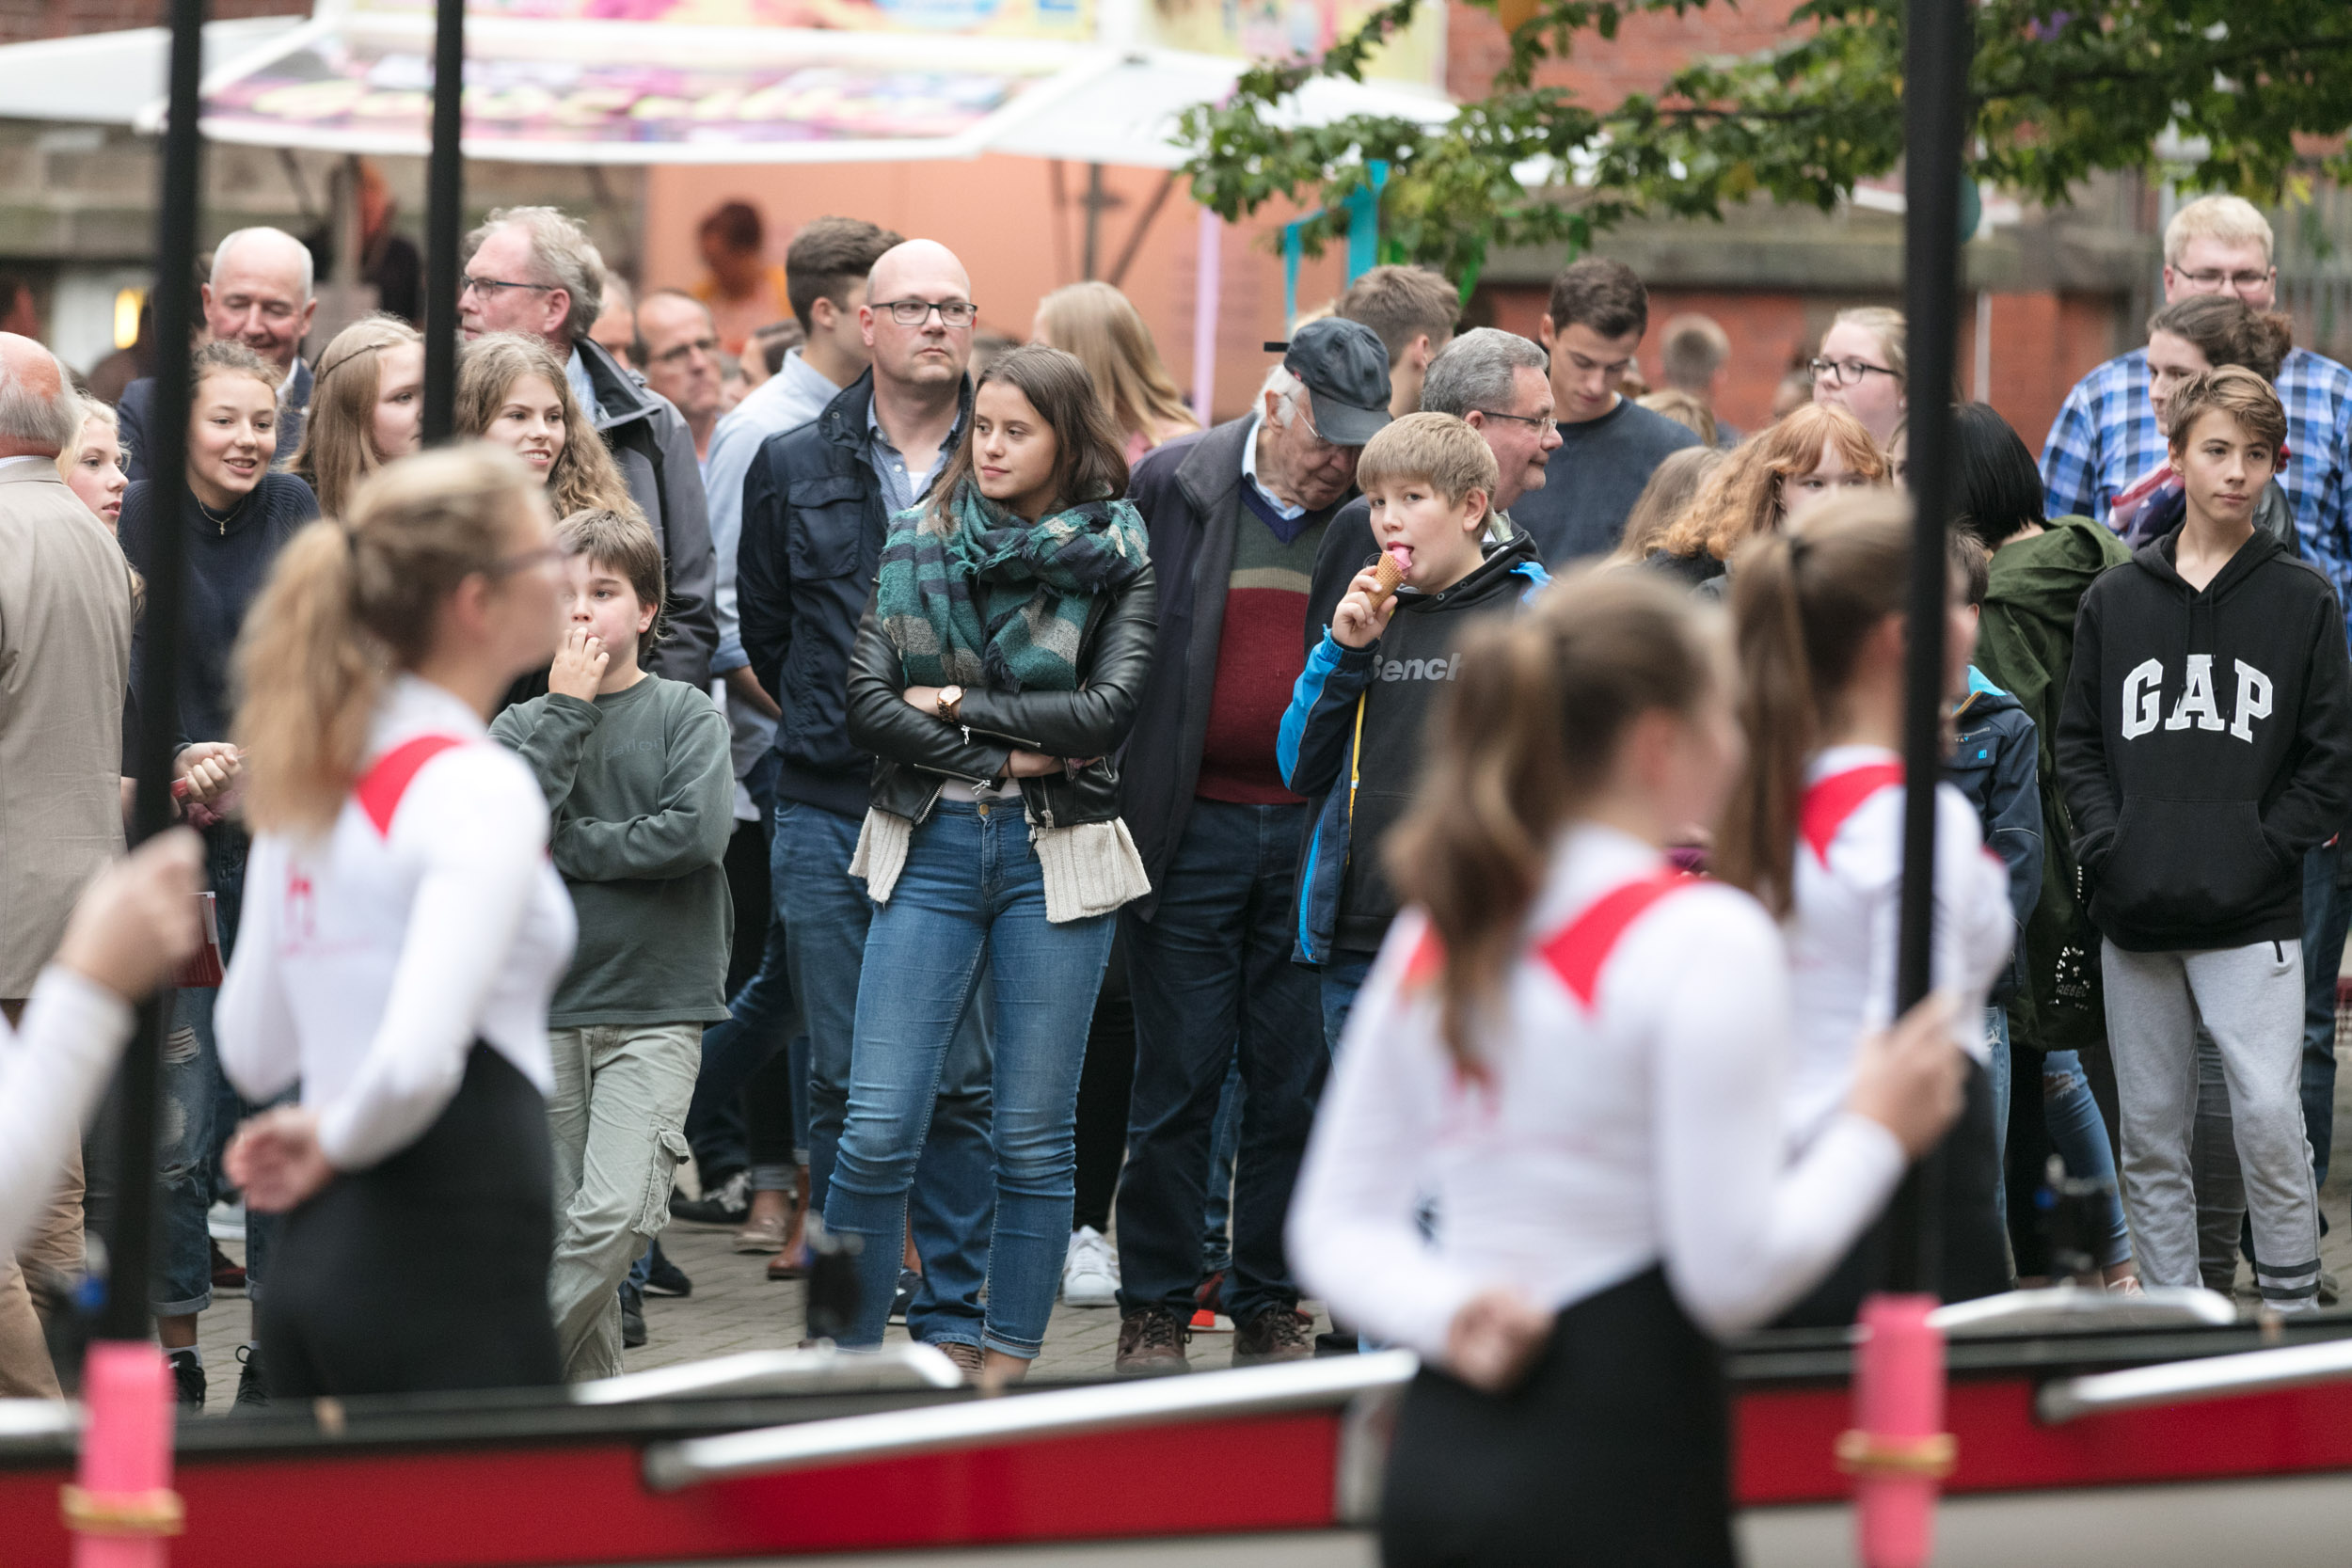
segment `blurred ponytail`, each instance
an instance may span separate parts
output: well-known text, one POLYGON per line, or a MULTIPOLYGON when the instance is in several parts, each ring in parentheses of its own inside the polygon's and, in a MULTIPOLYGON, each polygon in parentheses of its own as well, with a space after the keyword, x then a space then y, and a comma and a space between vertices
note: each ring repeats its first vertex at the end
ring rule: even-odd
POLYGON ((1474 1045, 1483 1013, 1498 995, 1524 942, 1528 914, 1547 877, 1557 837, 1610 777, 1626 729, 1645 711, 1692 712, 1717 678, 1701 608, 1652 574, 1589 569, 1554 585, 1524 616, 1476 625, 1463 639, 1457 672, 1433 725, 1430 759, 1414 804, 1385 845, 1386 868, 1402 899, 1423 907, 1446 955, 1439 985, 1442 1037, 1459 1068, 1475 1076, 1480 1070, 1474 1045))
POLYGON ((1808 515, 1799 532, 1753 539, 1735 556, 1730 592, 1737 656, 1743 679, 1739 707, 1748 749, 1712 862, 1719 878, 1752 894, 1778 917, 1787 917, 1793 905, 1793 863, 1807 763, 1841 718, 1840 707, 1865 642, 1887 617, 1902 610, 1910 570, 1910 505, 1899 493, 1878 491, 1834 498, 1808 515))
POLYGON ((493 571, 511 547, 526 507, 544 504, 536 482, 512 453, 478 443, 400 461, 367 477, 351 499, 348 523, 322 519, 304 528, 281 551, 238 640, 235 666, 241 698, 233 731, 246 758, 246 814, 257 830, 324 832, 332 826, 358 771, 376 708, 393 672, 418 664, 433 645, 441 604, 468 575, 493 571))

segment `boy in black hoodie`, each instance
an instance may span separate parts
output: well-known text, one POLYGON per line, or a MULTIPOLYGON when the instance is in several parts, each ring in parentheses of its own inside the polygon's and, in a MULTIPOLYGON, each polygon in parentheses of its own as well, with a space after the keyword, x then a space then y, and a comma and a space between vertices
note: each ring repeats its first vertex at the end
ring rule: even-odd
POLYGON ((1455 674, 1454 646, 1471 617, 1515 611, 1526 596, 1549 580, 1523 532, 1495 540, 1489 503, 1500 473, 1492 451, 1473 428, 1452 414, 1417 413, 1393 421, 1363 447, 1357 472, 1379 553, 1354 577, 1298 679, 1279 733, 1278 761, 1287 788, 1319 800, 1314 832, 1299 872, 1296 960, 1321 966, 1326 1045, 1335 1048, 1355 996, 1396 911, 1396 900, 1377 856, 1379 841, 1411 799, 1427 711, 1455 674), (1384 557, 1401 571, 1402 582, 1389 593, 1379 578, 1384 557))
POLYGON ((2223 1057, 2264 1300, 2284 1311, 2313 1307, 2319 1271, 2316 1199, 2300 1104, 2302 856, 2340 827, 2352 801, 2352 670, 2332 586, 2253 525, 2253 505, 2275 468, 2287 424, 2276 392, 2253 372, 2233 366, 2202 373, 2173 396, 2169 450, 2188 502, 2181 526, 2095 582, 2082 601, 2058 750, 2061 786, 2074 818, 2077 856, 2092 880, 2091 916, 2101 930, 2106 1007, 2122 1109, 2122 1187, 2144 1278, 2153 1286, 2200 1283, 2189 1150, 2196 1095, 2194 1028, 2202 1021, 2223 1057))

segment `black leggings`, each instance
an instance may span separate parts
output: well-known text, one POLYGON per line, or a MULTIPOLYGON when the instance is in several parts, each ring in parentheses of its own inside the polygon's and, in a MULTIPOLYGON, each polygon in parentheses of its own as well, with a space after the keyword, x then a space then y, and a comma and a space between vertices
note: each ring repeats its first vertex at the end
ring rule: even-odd
POLYGON ((503 1055, 477 1041, 456 1096, 431 1127, 411 1145, 369 1170, 335 1176, 320 1193, 284 1217, 256 1313, 264 1382, 273 1397, 284 1399, 557 1385, 563 1376, 547 1294, 553 1240, 551 1154, 544 1100, 503 1055))
POLYGON ((1441 1372, 1424 1368, 1406 1395, 1390 1459, 1379 1525, 1385 1568, 1728 1568, 1734 1561, 1728 1506, 1728 1418, 1720 1352, 1677 1304, 1659 1268, 1565 1308, 1540 1358, 1519 1387, 1502 1397, 1481 1393, 1441 1372))
POLYGON ((1112 1204, 1125 1151, 1136 1050, 1134 1006, 1128 981, 1124 924, 1120 922, 1089 1026, 1076 1108, 1076 1170, 1073 1229, 1089 1226, 1104 1234, 1109 1231, 1112 1204))

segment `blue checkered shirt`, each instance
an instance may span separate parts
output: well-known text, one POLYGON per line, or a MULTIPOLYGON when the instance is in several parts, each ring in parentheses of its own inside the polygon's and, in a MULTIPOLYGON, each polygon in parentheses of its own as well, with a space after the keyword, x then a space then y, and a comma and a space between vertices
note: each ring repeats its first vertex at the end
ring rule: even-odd
MULTIPOLYGON (((2041 465, 2049 516, 2084 515, 2105 522, 2116 496, 2165 458, 2168 451, 2150 401, 2145 350, 2137 350, 2094 368, 2069 394, 2048 436, 2041 465)), ((2352 490, 2352 368, 2297 347, 2288 353, 2276 386, 2288 416, 2290 462, 2279 479, 2294 515, 2303 556, 2328 575, 2342 602, 2352 605, 2352 515, 2347 512, 2348 490, 2352 490)))

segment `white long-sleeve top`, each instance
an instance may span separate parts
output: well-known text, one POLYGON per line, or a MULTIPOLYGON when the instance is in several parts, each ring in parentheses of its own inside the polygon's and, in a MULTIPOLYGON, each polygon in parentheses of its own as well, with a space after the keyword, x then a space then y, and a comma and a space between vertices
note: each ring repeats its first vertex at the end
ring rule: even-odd
POLYGON ((134 1026, 133 1009, 111 990, 55 963, 43 971, 33 989, 18 1030, 0 1019, 0 1257, 13 1250, 50 1197, 134 1026))
POLYGON ((1562 1308, 1661 1263, 1680 1304, 1709 1331, 1727 1336, 1768 1319, 1816 1283, 1878 1212, 1906 1165, 1899 1142, 1883 1125, 1843 1114, 1792 1164, 1781 1116, 1790 1047, 1788 966, 1780 931, 1756 900, 1723 885, 1697 881, 1662 895, 1625 926, 1592 974, 1588 1004, 1541 950, 1600 897, 1667 868, 1657 849, 1614 831, 1586 824, 1562 841, 1479 1052, 1487 1081, 1465 1080, 1442 1043, 1436 988, 1411 974, 1427 922, 1418 910, 1400 915, 1356 1006, 1306 1158, 1287 1231, 1291 1256, 1305 1284, 1341 1318, 1380 1338, 1438 1355, 1456 1311, 1482 1289, 1512 1285, 1547 1310, 1562 1308), (1436 1196, 1439 1237, 1422 1240, 1412 1218, 1421 1193, 1436 1196))
MULTIPOLYGON (((1802 1146, 1833 1116, 1851 1089, 1857 1044, 1866 1033, 1885 1027, 1893 1016, 1901 888, 1904 793, 1899 754, 1874 746, 1828 748, 1810 763, 1793 865, 1789 941, 1797 1061, 1788 1089, 1788 1113, 1792 1137, 1802 1146)), ((1977 812, 1961 792, 1947 783, 1937 788, 1935 934, 1931 953, 1932 986, 1956 996, 1955 1038, 1981 1064, 1988 1059, 1982 1015, 1987 993, 2008 957, 2014 931, 2006 868, 1984 848, 1977 812)))
POLYGON ((549 998, 570 959, 577 929, 571 903, 547 855, 550 826, 543 795, 525 764, 490 739, 479 716, 452 693, 406 674, 396 680, 374 719, 355 791, 326 837, 258 836, 248 862, 240 938, 219 998, 216 1025, 225 1074, 249 1101, 270 1100, 300 1080, 302 1103, 319 1113, 322 1148, 338 1169, 363 1169, 405 1148, 431 1126, 456 1093, 472 1042, 485 1040, 546 1094, 554 1082, 546 1030, 549 998), (457 741, 429 757, 396 789, 398 768, 370 777, 374 761, 424 736, 457 741))

